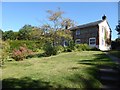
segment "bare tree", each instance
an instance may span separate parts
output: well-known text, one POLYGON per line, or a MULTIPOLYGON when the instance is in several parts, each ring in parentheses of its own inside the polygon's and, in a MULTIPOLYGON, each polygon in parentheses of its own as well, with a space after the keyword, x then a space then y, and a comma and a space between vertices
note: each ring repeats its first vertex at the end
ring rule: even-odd
POLYGON ((51 15, 47 18, 49 18, 49 20, 53 22, 54 26, 54 30, 58 30, 58 28, 59 28, 61 24, 60 23, 62 20, 62 14, 64 14, 64 12, 60 10, 60 9, 59 7, 57 11, 47 10, 47 14, 48 13, 51 15))

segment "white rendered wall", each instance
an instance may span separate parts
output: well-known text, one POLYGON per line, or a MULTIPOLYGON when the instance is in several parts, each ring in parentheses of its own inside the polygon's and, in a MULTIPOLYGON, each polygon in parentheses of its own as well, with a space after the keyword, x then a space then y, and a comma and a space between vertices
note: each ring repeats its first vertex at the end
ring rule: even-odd
POLYGON ((108 25, 106 20, 105 20, 99 24, 99 49, 103 51, 108 50, 110 50, 111 46, 112 45, 109 45, 105 46, 105 41, 104 37, 105 33, 104 30, 102 33, 102 27, 106 27, 107 32, 108 30, 108 34, 107 39, 109 37, 110 39, 109 35, 110 37, 110 29, 108 25), (102 39, 104 43, 103 45, 102 43, 102 39))

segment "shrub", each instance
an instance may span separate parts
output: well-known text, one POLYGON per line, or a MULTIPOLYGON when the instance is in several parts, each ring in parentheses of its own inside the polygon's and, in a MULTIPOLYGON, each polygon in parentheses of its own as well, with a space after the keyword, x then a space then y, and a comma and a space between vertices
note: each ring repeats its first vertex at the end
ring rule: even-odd
POLYGON ((89 51, 90 49, 90 47, 86 44, 76 44, 75 46, 75 50, 80 51, 89 51))
POLYGON ((64 52, 73 52, 71 51, 75 50, 75 43, 73 41, 69 41, 69 45, 65 47, 64 48, 64 52))
POLYGON ((89 51, 91 49, 89 45, 87 44, 83 44, 83 50, 85 51, 89 51))
POLYGON ((75 50, 75 43, 72 41, 70 41, 69 44, 68 49, 72 51, 73 50, 75 50))
POLYGON ((72 49, 71 48, 67 46, 68 47, 64 47, 64 52, 72 52, 72 49))
POLYGON ((45 52, 45 56, 47 56, 56 55, 57 53, 57 48, 55 47, 50 43, 46 43, 44 46, 44 48, 43 48, 45 52))
POLYGON ((26 58, 27 56, 32 54, 32 51, 28 49, 25 47, 21 46, 18 50, 14 49, 12 53, 12 58, 16 60, 16 61, 20 61, 26 58))
POLYGON ((57 51, 57 53, 60 53, 64 51, 64 50, 63 46, 60 45, 55 47, 57 51))
POLYGON ((1 57, 0 61, 1 60, 0 66, 4 65, 5 61, 9 58, 9 53, 10 47, 8 42, 4 42, 1 40, 0 39, 0 44, 1 48, 0 49, 1 55, 0 59, 1 57))
POLYGON ((78 51, 82 51, 82 44, 76 44, 75 46, 75 50, 78 51))

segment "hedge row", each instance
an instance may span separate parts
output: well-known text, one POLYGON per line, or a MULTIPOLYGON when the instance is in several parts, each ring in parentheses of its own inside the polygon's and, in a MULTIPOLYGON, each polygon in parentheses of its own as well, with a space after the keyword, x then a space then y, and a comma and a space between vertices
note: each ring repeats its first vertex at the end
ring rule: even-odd
POLYGON ((25 46, 29 49, 35 52, 43 47, 44 42, 42 41, 36 41, 22 40, 12 40, 8 41, 8 42, 10 46, 10 52, 11 52, 15 49, 19 49, 20 46, 25 46))

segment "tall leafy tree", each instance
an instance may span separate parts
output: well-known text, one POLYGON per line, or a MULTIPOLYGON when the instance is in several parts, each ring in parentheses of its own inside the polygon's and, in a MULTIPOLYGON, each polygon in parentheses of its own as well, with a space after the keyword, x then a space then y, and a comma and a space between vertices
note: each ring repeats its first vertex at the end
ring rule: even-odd
POLYGON ((31 34, 31 33, 34 27, 30 25, 25 25, 19 30, 18 35, 18 39, 21 40, 30 40, 31 36, 30 38, 31 34))
POLYGON ((15 40, 16 38, 15 33, 11 30, 7 31, 5 31, 2 36, 3 38, 3 40, 8 40, 6 39, 15 40))
POLYGON ((117 25, 115 30, 118 32, 119 39, 120 37, 120 21, 119 19, 118 25, 117 25))
POLYGON ((42 29, 37 27, 34 27, 31 32, 30 37, 29 39, 32 40, 41 40, 43 37, 44 33, 42 29))

